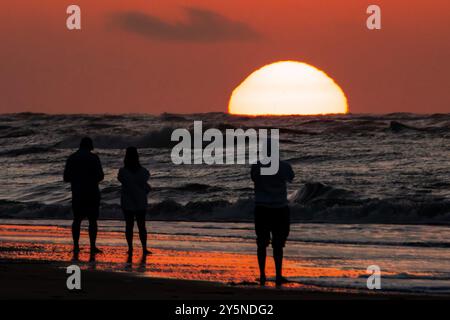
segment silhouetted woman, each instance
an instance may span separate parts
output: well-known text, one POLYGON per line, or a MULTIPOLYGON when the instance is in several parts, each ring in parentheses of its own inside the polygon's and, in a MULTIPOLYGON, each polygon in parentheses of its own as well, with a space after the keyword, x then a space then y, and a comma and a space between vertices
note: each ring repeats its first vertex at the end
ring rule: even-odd
POLYGON ((143 254, 145 255, 151 253, 147 249, 147 233, 145 223, 145 216, 148 205, 147 196, 150 190, 148 182, 150 176, 149 171, 141 166, 137 149, 134 147, 128 147, 126 150, 126 154, 124 160, 124 166, 119 170, 118 179, 122 183, 121 194, 121 205, 124 215, 126 223, 126 229, 125 234, 129 249, 128 254, 131 255, 133 251, 133 236, 134 220, 136 220, 139 231, 140 240, 142 244, 143 254))

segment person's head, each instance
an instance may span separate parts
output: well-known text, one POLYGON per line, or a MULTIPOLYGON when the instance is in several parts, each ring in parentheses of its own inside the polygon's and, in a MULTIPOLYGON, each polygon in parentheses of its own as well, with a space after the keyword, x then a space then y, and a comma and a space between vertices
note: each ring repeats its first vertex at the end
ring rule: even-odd
POLYGON ((80 149, 90 151, 94 150, 93 143, 92 139, 88 137, 85 137, 81 139, 80 145, 80 149))
POLYGON ((138 152, 136 147, 127 147, 126 152, 124 160, 124 167, 132 171, 137 171, 140 167, 141 169, 141 164, 140 164, 138 152))
POLYGON ((270 137, 268 136, 264 137, 264 136, 260 138, 259 153, 258 157, 260 162, 263 166, 261 169, 261 175, 274 175, 278 173, 279 167, 280 158, 279 153, 279 133, 278 129, 271 129, 271 133, 270 137))

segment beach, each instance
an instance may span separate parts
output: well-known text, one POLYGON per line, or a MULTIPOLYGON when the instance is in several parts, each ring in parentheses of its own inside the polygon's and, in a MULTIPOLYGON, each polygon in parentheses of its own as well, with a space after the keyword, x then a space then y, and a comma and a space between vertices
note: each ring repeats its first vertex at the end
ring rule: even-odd
MULTIPOLYGON (((98 245, 104 252, 94 257, 89 254, 88 239, 85 224, 82 233, 82 250, 78 256, 73 256, 71 251, 70 220, 14 220, 2 219, 0 226, 0 261, 2 275, 1 298, 25 298, 162 299, 279 299, 408 298, 446 298, 450 297, 445 255, 449 252, 445 247, 425 248, 417 244, 407 247, 387 238, 384 243, 361 244, 342 241, 328 244, 318 240, 311 244, 313 233, 322 234, 321 228, 334 229, 341 239, 355 237, 348 229, 357 227, 311 225, 293 225, 292 239, 296 238, 297 232, 303 232, 304 242, 288 242, 283 272, 292 282, 276 289, 272 277, 265 288, 260 288, 257 281, 258 272, 255 254, 255 246, 251 224, 241 224, 147 221, 151 253, 144 260, 137 245, 131 261, 127 257, 122 221, 100 221, 98 245), (76 264, 82 271, 82 291, 77 294, 66 289, 66 267, 76 264), (366 286, 367 275, 366 268, 376 260, 382 267, 382 290, 368 290, 366 286)), ((267 271, 269 278, 274 275, 273 261, 269 256, 267 271)), ((424 226, 411 226, 407 232, 423 230, 424 226)), ((441 231, 440 227, 428 227, 430 233, 441 231)), ((397 226, 384 226, 386 228, 400 228, 397 226)))
MULTIPOLYGON (((245 117, 213 112, 201 114, 119 115, 57 115, 24 113, 0 115, 0 158, 6 166, 5 174, 0 177, 0 258, 13 279, 24 266, 34 281, 38 281, 35 272, 47 273, 76 263, 87 274, 127 278, 137 287, 144 283, 156 281, 214 287, 211 292, 253 290, 280 294, 273 284, 274 268, 270 248, 267 264, 268 288, 259 289, 254 223, 254 190, 248 163, 240 165, 176 165, 171 161, 172 131, 181 127, 192 133, 194 121, 202 121, 204 128, 217 128, 224 134, 227 129, 280 128, 280 157, 291 165, 297 177, 287 189, 292 223, 288 242, 285 249, 284 274, 292 281, 280 291, 293 296, 308 293, 366 296, 404 295, 449 297, 450 293, 450 249, 448 149, 450 114, 416 114, 406 113, 276 117, 245 117), (70 184, 64 183, 62 175, 67 157, 77 149, 81 138, 87 135, 93 139, 96 153, 101 160, 105 176, 100 184, 101 198, 98 245, 104 251, 92 262, 88 253, 87 223, 82 224, 81 251, 78 261, 72 257, 71 221, 72 217, 70 184), (151 192, 148 197, 147 224, 151 254, 143 263, 137 245, 132 261, 127 261, 123 214, 120 204, 121 188, 116 172, 123 166, 124 148, 130 145, 139 148, 141 164, 150 171, 151 192), (381 291, 373 291, 366 289, 370 265, 381 269, 381 291)), ((106 295, 121 294, 122 288, 107 290, 106 295)), ((7 295, 12 284, 8 275, 4 287, 7 295)), ((140 243, 135 233, 135 244, 140 243)))
POLYGON ((449 297, 437 295, 435 296, 416 294, 364 292, 336 290, 315 290, 311 288, 306 288, 294 290, 287 288, 282 289, 272 288, 260 288, 255 285, 226 285, 214 282, 170 279, 151 277, 143 277, 138 274, 127 272, 120 273, 96 270, 83 270, 82 275, 82 290, 69 291, 65 286, 67 276, 65 272, 65 264, 45 261, 7 260, 0 260, 0 276, 2 283, 0 290, 0 300, 46 299, 69 300, 83 299, 106 300, 112 299, 129 300, 257 300, 269 301, 280 300, 340 300, 359 299, 370 300, 413 299, 445 299, 449 297))

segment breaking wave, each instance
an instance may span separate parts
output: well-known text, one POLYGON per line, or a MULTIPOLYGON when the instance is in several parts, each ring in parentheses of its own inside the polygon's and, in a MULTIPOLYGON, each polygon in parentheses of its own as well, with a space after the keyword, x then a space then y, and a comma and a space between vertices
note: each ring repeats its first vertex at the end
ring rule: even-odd
MULTIPOLYGON (((308 183, 290 197, 291 217, 293 222, 372 223, 432 224, 450 224, 450 201, 441 200, 417 201, 401 199, 365 199, 357 196, 354 192, 325 185, 321 183, 308 183)), ((252 221, 254 205, 252 198, 234 201, 222 200, 198 201, 191 201, 183 205, 173 200, 166 200, 149 205, 148 218, 158 220, 220 221, 252 221)), ((71 218, 70 205, 47 205, 39 203, 29 203, 0 200, 0 218, 57 218, 64 219, 71 218)), ((111 204, 103 204, 101 218, 108 219, 122 219, 122 214, 119 205, 111 204)), ((210 187, 206 185, 196 184, 189 184, 181 187, 186 190, 201 191, 210 187)))

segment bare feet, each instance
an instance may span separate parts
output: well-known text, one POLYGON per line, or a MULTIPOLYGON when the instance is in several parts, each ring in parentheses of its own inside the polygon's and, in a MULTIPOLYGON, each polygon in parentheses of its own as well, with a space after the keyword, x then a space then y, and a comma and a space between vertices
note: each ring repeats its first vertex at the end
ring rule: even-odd
POLYGON ((291 282, 288 279, 282 276, 277 276, 275 281, 276 285, 276 286, 280 286, 282 285, 291 282))
POLYGON ((103 253, 103 251, 96 247, 92 247, 94 248, 91 248, 90 253, 93 254, 99 254, 103 253))
POLYGON ((79 260, 79 248, 78 251, 76 251, 74 250, 71 261, 76 262, 80 261, 79 260))
POLYGON ((133 256, 132 250, 131 253, 129 250, 127 253, 127 258, 126 263, 128 264, 132 264, 133 256))

